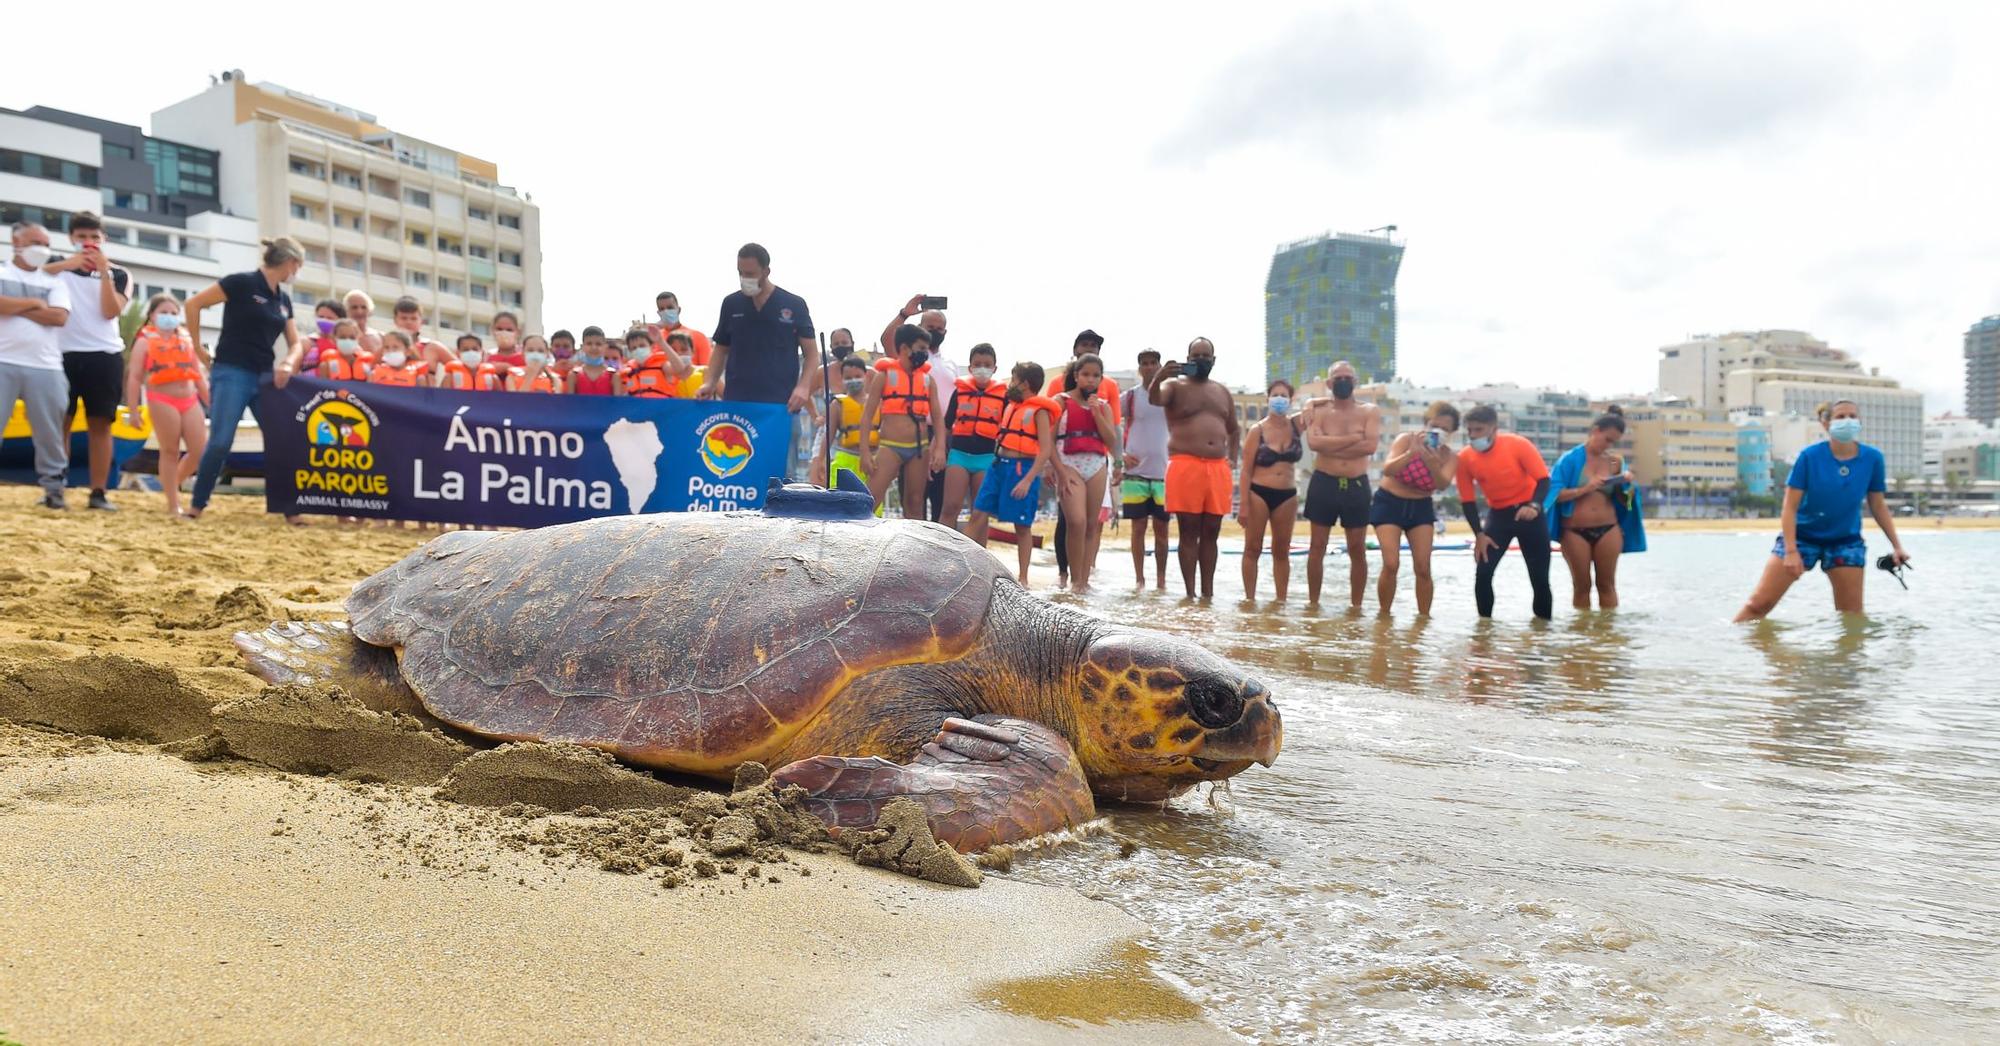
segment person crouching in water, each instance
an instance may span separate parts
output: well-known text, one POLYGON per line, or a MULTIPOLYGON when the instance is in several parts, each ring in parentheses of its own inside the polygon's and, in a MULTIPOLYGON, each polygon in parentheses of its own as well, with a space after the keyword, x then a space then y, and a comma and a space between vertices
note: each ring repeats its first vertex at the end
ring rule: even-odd
POLYGON ((876 506, 883 505, 888 487, 900 478, 903 519, 924 520, 929 473, 944 466, 946 451, 942 401, 929 376, 930 335, 921 328, 907 323, 895 332, 892 357, 876 362, 876 374, 867 391, 861 426, 877 443, 867 480, 876 506))
POLYGON ((1383 567, 1377 585, 1379 614, 1389 615, 1395 597, 1402 545, 1407 540, 1412 564, 1418 614, 1429 616, 1434 590, 1430 564, 1436 532, 1435 492, 1452 486, 1459 462, 1448 442, 1461 423, 1458 409, 1446 400, 1434 401, 1425 413, 1425 429, 1401 433, 1392 443, 1383 468, 1380 485, 1373 495, 1368 519, 1376 532, 1383 567))
POLYGON ((147 301, 144 326, 137 332, 127 363, 125 396, 129 424, 142 429, 141 394, 142 385, 159 447, 158 474, 165 498, 167 515, 181 517, 180 487, 194 472, 207 445, 207 425, 202 405, 209 399, 209 390, 191 339, 182 327, 182 306, 169 294, 157 294, 147 301))
POLYGON ((1086 591, 1101 539, 1103 522, 1098 508, 1103 504, 1113 454, 1120 453, 1118 429, 1107 400, 1097 395, 1102 377, 1102 359, 1091 353, 1075 356, 1065 369, 1062 392, 1057 397, 1057 427, 1060 509, 1066 521, 1071 591, 1086 591))
POLYGON ((529 335, 521 341, 523 363, 522 367, 510 368, 503 377, 503 384, 506 391, 551 394, 564 393, 566 384, 563 376, 553 369, 554 359, 545 340, 539 335, 529 335))
POLYGON ((1550 543, 1541 507, 1550 485, 1548 467, 1532 442, 1516 434, 1498 431, 1498 413, 1492 406, 1480 405, 1465 413, 1465 425, 1469 445, 1459 453, 1457 478, 1462 510, 1475 538, 1476 577, 1475 598, 1480 618, 1491 618, 1494 601, 1493 578, 1510 545, 1517 540, 1533 591, 1533 615, 1546 621, 1552 617, 1552 593, 1549 585, 1550 543), (1483 525, 1476 504, 1478 495, 1483 493, 1488 509, 1483 525))
POLYGON ((1014 365, 1007 391, 1008 405, 1003 414, 995 461, 985 473, 964 533, 984 548, 991 519, 998 519, 1014 526, 1020 583, 1027 587, 1033 540, 1032 530, 1039 502, 1041 477, 1055 470, 1055 401, 1035 394, 1045 382, 1044 369, 1030 361, 1014 365))
POLYGON ((1899 567, 1912 559, 1902 547, 1885 496, 1885 458, 1879 449, 1860 443, 1860 408, 1854 401, 1843 399, 1819 406, 1818 415, 1828 440, 1806 447, 1795 460, 1787 481, 1781 516, 1781 531, 1755 590, 1734 620, 1741 622, 1766 617, 1796 581, 1818 565, 1830 582, 1836 611, 1861 614, 1868 553, 1860 525, 1863 504, 1891 544, 1890 562, 1899 567))
POLYGON ((994 380, 997 372, 997 352, 991 344, 981 343, 970 349, 968 375, 956 380, 954 397, 947 409, 951 442, 947 460, 939 521, 954 529, 960 529, 960 514, 967 501, 979 491, 983 476, 994 460, 1001 418, 1007 406, 1006 383, 994 380))
POLYGON ((1553 467, 1551 488, 1542 506, 1572 576, 1574 609, 1590 610, 1593 578, 1601 610, 1618 607, 1615 577, 1620 554, 1646 551, 1639 489, 1633 482, 1622 457, 1613 447, 1627 432, 1622 408, 1613 404, 1595 421, 1585 442, 1563 453, 1553 467))
POLYGON ((1275 598, 1282 603, 1287 597, 1290 566, 1290 546, 1298 509, 1295 467, 1303 458, 1303 443, 1290 414, 1294 388, 1281 378, 1267 385, 1268 413, 1250 428, 1244 442, 1237 516, 1243 529, 1242 576, 1245 600, 1255 600, 1258 568, 1267 526, 1271 537, 1272 572, 1275 598))

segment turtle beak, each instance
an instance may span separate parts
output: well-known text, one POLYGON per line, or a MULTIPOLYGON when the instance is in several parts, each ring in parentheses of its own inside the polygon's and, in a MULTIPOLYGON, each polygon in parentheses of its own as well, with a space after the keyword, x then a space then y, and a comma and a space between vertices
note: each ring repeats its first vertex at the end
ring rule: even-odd
POLYGON ((1243 692, 1244 712, 1235 724, 1227 728, 1207 733, 1200 755, 1207 760, 1225 762, 1254 762, 1268 768, 1274 764, 1282 745, 1282 725, 1279 713, 1266 689, 1253 680, 1246 683, 1243 692))

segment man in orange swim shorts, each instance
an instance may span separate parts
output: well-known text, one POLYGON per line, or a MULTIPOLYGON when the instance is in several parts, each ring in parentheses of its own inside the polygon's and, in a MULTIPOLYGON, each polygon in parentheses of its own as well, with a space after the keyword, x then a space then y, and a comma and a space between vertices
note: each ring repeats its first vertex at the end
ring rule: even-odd
POLYGON ((1235 486, 1231 475, 1241 444, 1232 398, 1227 389, 1209 379, 1215 360, 1215 348, 1208 338, 1197 338, 1188 346, 1186 362, 1169 361, 1155 374, 1147 389, 1148 402, 1163 408, 1167 423, 1169 460, 1166 472, 1165 508, 1179 519, 1179 561, 1187 596, 1196 596, 1196 570, 1199 565, 1201 598, 1213 598, 1221 521, 1231 513, 1235 486))

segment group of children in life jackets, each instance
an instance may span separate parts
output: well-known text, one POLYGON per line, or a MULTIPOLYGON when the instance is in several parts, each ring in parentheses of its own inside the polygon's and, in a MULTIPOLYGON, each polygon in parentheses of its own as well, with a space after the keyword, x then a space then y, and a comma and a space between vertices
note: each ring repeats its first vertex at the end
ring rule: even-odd
POLYGON ((939 472, 945 484, 939 521, 984 544, 993 519, 1016 527, 1020 579, 1026 583, 1032 544, 1024 535, 1034 523, 1044 478, 1056 484, 1063 512, 1077 520, 1068 530, 1074 587, 1085 588, 1103 524, 1096 509, 1123 454, 1113 392, 1105 393, 1102 360, 1094 354, 1080 354, 1046 387, 1044 368, 1033 362, 1015 363, 1007 380, 998 380, 997 351, 985 342, 971 348, 966 376, 957 379, 949 397, 931 378, 932 334, 920 327, 904 323, 894 334, 890 355, 872 363, 856 352, 839 359, 839 382, 816 465, 837 486, 840 470, 849 471, 867 482, 879 515, 890 484, 900 483, 904 518, 924 519, 928 485, 939 472), (971 513, 961 527, 958 516, 971 492, 971 513))
MULTIPOLYGON (((691 398, 701 385, 709 344, 707 338, 677 324, 633 327, 620 342, 612 342, 598 326, 585 327, 580 348, 568 330, 546 339, 536 333, 517 340, 519 321, 512 313, 498 313, 493 322, 497 350, 489 354, 480 335, 460 333, 454 349, 422 335, 423 312, 416 299, 405 297, 396 303, 392 330, 369 331, 364 304, 323 301, 315 309, 319 335, 309 341, 304 371, 322 379, 384 386, 651 398, 691 398)), ((149 299, 127 363, 125 402, 132 427, 143 428, 142 402, 161 446, 160 476, 169 514, 179 515, 179 488, 193 474, 207 445, 205 407, 209 400, 205 360, 184 327, 181 302, 162 293, 149 299)))

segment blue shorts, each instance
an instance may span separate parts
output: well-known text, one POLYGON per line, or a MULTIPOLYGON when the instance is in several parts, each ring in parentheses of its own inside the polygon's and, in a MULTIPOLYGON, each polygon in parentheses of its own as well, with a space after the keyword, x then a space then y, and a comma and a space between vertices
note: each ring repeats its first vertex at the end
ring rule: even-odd
POLYGON ((995 453, 974 454, 954 449, 948 452, 948 467, 957 467, 974 474, 986 472, 991 468, 996 457, 995 453))
POLYGON ((987 471, 974 502, 973 511, 984 513, 993 519, 1019 526, 1032 526, 1039 502, 1040 477, 1033 480, 1025 497, 1018 499, 1012 496, 1014 488, 1033 467, 1033 459, 1005 458, 995 460, 987 471))
MULTIPOLYGON (((1831 544, 1820 544, 1801 539, 1798 543, 1799 551, 1805 570, 1810 571, 1817 566, 1824 571, 1844 567, 1863 568, 1867 567, 1867 550, 1865 541, 1857 539, 1831 544)), ((1774 544, 1771 554, 1781 557, 1785 554, 1784 538, 1781 533, 1774 544)))

